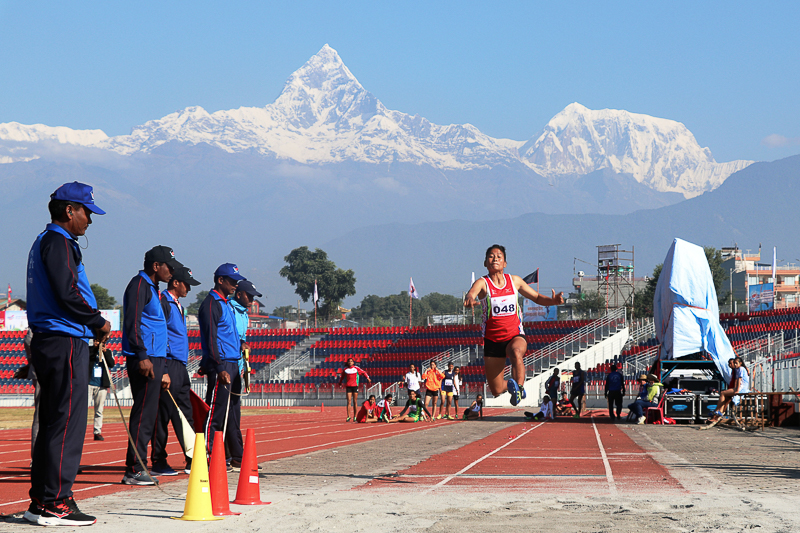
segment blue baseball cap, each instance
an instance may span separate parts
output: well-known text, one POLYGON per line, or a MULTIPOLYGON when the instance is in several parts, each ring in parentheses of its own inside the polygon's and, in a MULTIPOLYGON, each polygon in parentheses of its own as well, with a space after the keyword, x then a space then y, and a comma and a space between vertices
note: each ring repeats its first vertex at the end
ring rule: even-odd
POLYGON ((230 263, 226 263, 219 266, 216 270, 214 274, 215 279, 220 276, 224 276, 228 277, 237 281, 241 281, 247 279, 240 274, 239 273, 239 269, 237 265, 230 263))
POLYGON ((106 212, 95 205, 94 201, 93 190, 91 186, 75 181, 75 182, 63 184, 51 195, 51 199, 73 202, 83 204, 90 212, 100 215, 106 214, 106 212))

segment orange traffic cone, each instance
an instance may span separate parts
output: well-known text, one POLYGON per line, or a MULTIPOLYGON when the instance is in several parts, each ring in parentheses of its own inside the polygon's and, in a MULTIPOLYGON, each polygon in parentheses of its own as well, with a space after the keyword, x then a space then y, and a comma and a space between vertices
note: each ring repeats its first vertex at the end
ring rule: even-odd
MULTIPOLYGON (((198 456, 192 463, 185 505, 184 514, 180 518, 172 517, 176 519, 191 521, 201 521, 222 520, 213 514, 212 509, 208 472, 208 464, 198 456)), ((196 433, 195 450, 201 450, 205 449, 205 441, 203 433, 196 433)))
POLYGON ((260 501, 260 495, 258 468, 258 464, 256 456, 255 439, 255 435, 253 429, 247 429, 242 462, 237 488, 236 499, 231 503, 242 505, 262 505, 271 503, 260 501))
POLYGON ((268 401, 266 406, 268 410, 269 408, 270 410, 270 402, 268 401))
POLYGON ((214 516, 237 515, 242 513, 232 512, 229 505, 228 478, 225 457, 225 448, 221 432, 215 430, 209 473, 211 500, 212 509, 214 516))
POLYGON ((325 410, 324 406, 324 402, 322 402, 321 405, 321 411, 319 412, 324 412, 325 410))

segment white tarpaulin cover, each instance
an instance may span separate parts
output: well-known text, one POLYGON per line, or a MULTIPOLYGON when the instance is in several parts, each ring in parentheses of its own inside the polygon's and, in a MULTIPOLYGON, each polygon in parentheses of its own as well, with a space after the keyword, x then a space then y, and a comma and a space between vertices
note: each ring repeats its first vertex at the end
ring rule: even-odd
POLYGON ((675 239, 664 261, 655 292, 654 303, 654 318, 657 337, 662 346, 661 359, 673 359, 705 350, 710 354, 726 382, 730 380, 730 370, 726 362, 735 355, 729 340, 720 324, 717 298, 712 276, 703 248, 680 239, 675 239))

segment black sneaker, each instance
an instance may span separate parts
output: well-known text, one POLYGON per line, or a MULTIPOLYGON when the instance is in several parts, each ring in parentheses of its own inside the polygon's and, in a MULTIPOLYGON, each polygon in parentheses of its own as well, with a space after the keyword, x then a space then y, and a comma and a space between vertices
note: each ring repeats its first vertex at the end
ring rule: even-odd
POLYGON ((179 473, 172 468, 165 460, 164 462, 154 465, 150 470, 151 475, 156 476, 177 476, 179 473))
POLYGON ((191 472, 192 459, 191 458, 187 458, 186 460, 186 464, 184 469, 184 473, 186 474, 190 474, 191 472))
POLYGON ((29 522, 36 524, 40 523, 38 521, 43 511, 43 507, 37 503, 32 501, 27 511, 24 513, 23 518, 29 522))
POLYGON ((93 438, 96 441, 104 441, 104 438, 102 434, 96 433, 93 438))
POLYGON ((140 472, 126 472, 121 482, 122 484, 131 485, 155 485, 157 482, 157 478, 149 476, 143 471, 140 472))
POLYGON ((97 519, 93 516, 87 515, 81 512, 72 498, 68 498, 61 501, 50 504, 45 504, 37 523, 46 526, 85 526, 95 524, 97 519))

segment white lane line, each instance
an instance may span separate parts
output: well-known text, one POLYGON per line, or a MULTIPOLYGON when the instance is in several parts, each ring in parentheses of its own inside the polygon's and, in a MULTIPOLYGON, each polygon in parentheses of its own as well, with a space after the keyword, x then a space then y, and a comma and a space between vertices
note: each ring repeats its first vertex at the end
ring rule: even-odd
POLYGON ((473 462, 454 474, 447 477, 427 490, 422 493, 427 494, 439 487, 443 486, 456 477, 464 473, 491 456, 515 442, 535 429, 542 426, 546 422, 542 422, 537 425, 532 427, 516 437, 510 440, 506 443, 473 462))
MULTIPOLYGON (((73 492, 79 492, 101 488, 110 486, 113 484, 101 484, 73 490, 73 492)), ((10 502, 4 503, 0 503, 0 507, 12 505, 22 503, 26 503, 31 501, 30 498, 25 498, 27 499, 10 502)))
POLYGON ((588 457, 584 456, 566 457, 552 455, 550 456, 496 456, 492 459, 526 459, 549 460, 601 460, 603 457, 588 457))
POLYGON ((617 490, 611 467, 600 436, 595 423, 592 419, 593 428, 603 461, 610 492, 613 496, 617 494, 617 490))

